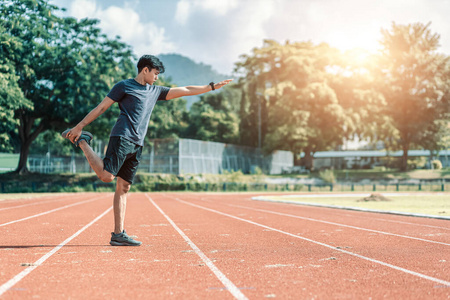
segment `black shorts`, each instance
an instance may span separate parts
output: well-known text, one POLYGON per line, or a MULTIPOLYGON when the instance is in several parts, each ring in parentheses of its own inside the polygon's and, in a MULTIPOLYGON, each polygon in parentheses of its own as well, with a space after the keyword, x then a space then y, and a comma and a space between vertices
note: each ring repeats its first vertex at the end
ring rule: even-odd
POLYGON ((143 147, 132 142, 122 137, 112 136, 114 137, 110 137, 109 143, 107 149, 106 154, 103 160, 104 164, 104 169, 114 175, 123 179, 131 184, 137 171, 141 156, 143 147))

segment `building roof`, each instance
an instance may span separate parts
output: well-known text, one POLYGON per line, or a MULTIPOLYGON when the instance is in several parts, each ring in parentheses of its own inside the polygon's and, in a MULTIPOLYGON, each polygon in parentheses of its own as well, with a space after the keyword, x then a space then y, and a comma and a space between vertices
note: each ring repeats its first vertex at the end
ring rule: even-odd
MULTIPOLYGON (((340 158, 349 157, 384 157, 389 156, 396 157, 400 157, 403 155, 403 151, 396 151, 392 152, 382 151, 375 151, 377 150, 371 151, 358 150, 356 151, 319 151, 314 154, 314 158, 337 158, 342 157, 340 158)), ((430 156, 430 150, 409 150, 407 155, 411 157, 416 156, 430 156)), ((450 155, 450 150, 442 150, 437 153, 441 156, 450 155)), ((300 157, 304 157, 304 153, 302 153, 300 157)))

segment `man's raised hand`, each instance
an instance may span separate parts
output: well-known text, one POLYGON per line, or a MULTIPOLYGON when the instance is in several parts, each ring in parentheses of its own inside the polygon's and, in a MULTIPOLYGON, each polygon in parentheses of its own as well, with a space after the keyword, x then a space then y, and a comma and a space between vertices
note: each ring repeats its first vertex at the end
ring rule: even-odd
POLYGON ((232 81, 234 80, 232 79, 226 79, 228 80, 224 80, 218 83, 215 83, 214 86, 215 90, 219 89, 228 84, 232 81))

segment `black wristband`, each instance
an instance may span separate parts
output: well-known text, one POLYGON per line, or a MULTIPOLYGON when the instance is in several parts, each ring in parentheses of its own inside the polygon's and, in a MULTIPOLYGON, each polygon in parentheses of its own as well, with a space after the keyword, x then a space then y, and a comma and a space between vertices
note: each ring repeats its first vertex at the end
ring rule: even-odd
POLYGON ((215 89, 214 84, 215 86, 214 82, 210 82, 209 84, 214 92, 215 89))

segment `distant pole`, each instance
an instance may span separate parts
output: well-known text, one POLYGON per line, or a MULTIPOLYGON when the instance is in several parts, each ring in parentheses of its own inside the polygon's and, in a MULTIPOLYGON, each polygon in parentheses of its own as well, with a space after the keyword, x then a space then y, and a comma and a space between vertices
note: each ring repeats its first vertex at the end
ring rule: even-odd
POLYGON ((258 97, 259 101, 258 99, 258 148, 261 148, 261 97, 258 97))
POLYGON ((261 97, 265 96, 262 93, 258 92, 256 92, 256 94, 258 98, 258 147, 260 150, 262 141, 261 124, 261 97))

